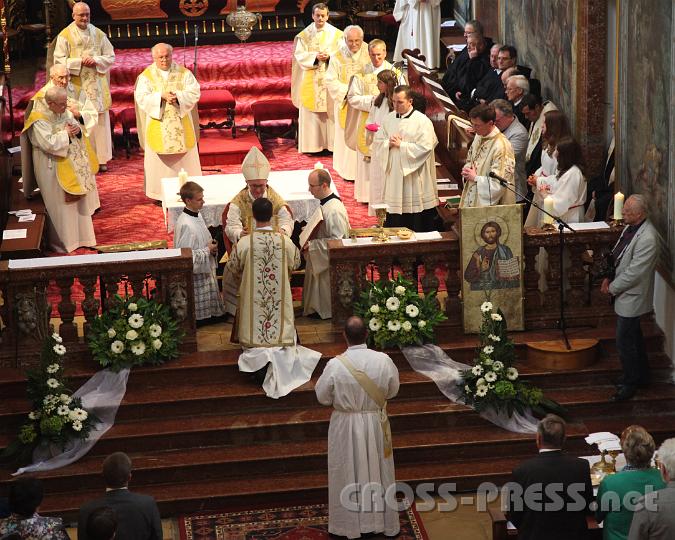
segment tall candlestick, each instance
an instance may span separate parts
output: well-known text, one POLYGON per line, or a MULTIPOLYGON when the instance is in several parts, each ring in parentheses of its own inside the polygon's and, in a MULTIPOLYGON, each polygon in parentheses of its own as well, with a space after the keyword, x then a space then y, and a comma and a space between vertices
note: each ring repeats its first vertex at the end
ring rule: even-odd
POLYGON ((188 174, 182 167, 178 174, 179 183, 179 187, 182 187, 188 180, 188 174))
POLYGON ((622 216, 622 212, 624 201, 625 196, 621 192, 617 192, 614 196, 614 204, 613 219, 618 221, 623 219, 622 216))
MULTIPOLYGON (((550 214, 552 214, 554 210, 554 201, 553 197, 549 195, 544 200, 544 210, 550 214)), ((553 216, 546 214, 544 214, 544 218, 543 220, 544 224, 553 224, 553 216)))

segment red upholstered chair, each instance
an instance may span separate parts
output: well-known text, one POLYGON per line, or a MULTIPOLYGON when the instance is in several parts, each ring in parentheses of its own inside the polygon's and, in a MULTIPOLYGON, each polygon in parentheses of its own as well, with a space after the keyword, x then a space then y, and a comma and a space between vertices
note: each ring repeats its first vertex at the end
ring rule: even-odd
POLYGON ((126 148, 126 156, 129 160, 131 153, 131 130, 137 128, 135 107, 128 107, 118 112, 115 116, 115 118, 111 118, 111 123, 113 127, 116 121, 121 124, 126 148))
POLYGON ((204 129, 213 128, 232 128, 232 138, 236 138, 235 111, 236 101, 231 92, 225 89, 217 89, 215 90, 202 90, 198 106, 198 111, 201 117, 202 113, 209 111, 221 111, 225 110, 226 114, 225 120, 221 122, 210 121, 204 124, 200 123, 200 128, 204 129))
POLYGON ((257 101, 251 105, 254 121, 254 126, 259 139, 262 140, 263 136, 263 130, 272 128, 275 128, 271 134, 280 136, 284 136, 288 134, 297 141, 298 123, 299 112, 290 99, 271 99, 273 100, 257 101), (288 120, 290 123, 285 130, 280 132, 276 123, 274 126, 264 125, 264 122, 277 122, 281 120, 288 120))

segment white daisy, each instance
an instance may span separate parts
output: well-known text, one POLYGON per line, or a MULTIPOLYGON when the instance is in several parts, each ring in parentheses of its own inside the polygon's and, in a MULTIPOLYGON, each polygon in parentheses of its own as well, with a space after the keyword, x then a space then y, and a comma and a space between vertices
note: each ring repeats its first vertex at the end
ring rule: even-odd
POLYGON ((398 298, 394 297, 389 297, 386 302, 386 306, 388 310, 393 311, 395 311, 399 309, 400 305, 400 301, 398 298))
POLYGON ((115 340, 111 345, 111 351, 116 354, 119 354, 123 352, 124 348, 124 343, 119 340, 115 340))
POLYGON ((404 295, 406 291, 405 287, 404 287, 400 285, 395 288, 395 293, 398 295, 404 295))
POLYGON ((486 384, 486 382, 484 378, 482 377, 476 381, 476 385, 477 387, 481 386, 485 386, 486 384))
POLYGON ((162 329, 160 325, 156 324, 152 324, 149 328, 149 333, 151 337, 155 338, 159 337, 162 333, 162 329))
POLYGON ((159 339, 155 339, 152 341, 152 345, 155 350, 159 350, 162 346, 162 341, 159 339))
POLYGON ((491 316, 492 320, 497 321, 502 321, 502 316, 498 313, 492 313, 491 316))
POLYGON ((476 396, 479 397, 483 397, 487 395, 488 391, 488 387, 486 386, 481 386, 477 388, 476 392, 476 396))
POLYGON ((418 307, 412 304, 410 304, 406 306, 406 313, 409 317, 414 318, 418 316, 419 315, 419 311, 418 307))
POLYGON ((494 352, 494 347, 489 345, 488 345, 483 348, 483 352, 488 355, 494 352))
POLYGON ((497 342, 501 341, 501 339, 500 337, 493 334, 489 334, 488 338, 493 341, 497 342))
POLYGON ((370 330, 376 332, 381 329, 381 322, 379 319, 375 318, 371 318, 369 322, 369 326, 370 330))
POLYGON ((371 305, 370 310, 371 313, 376 314, 380 312, 380 308, 379 305, 374 304, 376 305, 371 305))
POLYGON ((40 418, 40 412, 38 411, 31 411, 28 416, 30 420, 36 420, 40 418))
POLYGON ((52 374, 56 373, 60 368, 60 365, 57 363, 52 364, 48 365, 46 369, 47 373, 52 374))
POLYGON ((489 383, 496 381, 497 377, 497 375, 492 371, 488 371, 485 375, 485 380, 489 383))
POLYGON ((57 333, 53 333, 52 335, 52 339, 57 343, 62 343, 63 340, 61 336, 57 333))
POLYGON ((138 356, 142 355, 145 351, 146 347, 144 342, 140 341, 139 341, 132 343, 131 348, 132 353, 138 356))
POLYGON ((72 428, 76 431, 81 431, 83 427, 83 423, 78 420, 74 420, 72 424, 72 428))
POLYGON ((424 328, 426 325, 426 321, 422 320, 419 320, 418 323, 417 322, 419 328, 424 328))
POLYGON ((72 402, 72 398, 66 394, 62 393, 59 397, 60 402, 66 405, 68 405, 72 402))
POLYGON ((388 321, 387 326, 390 331, 394 332, 398 331, 401 327, 401 323, 397 320, 392 320, 388 321))
POLYGON ((62 356, 66 353, 66 347, 61 344, 55 344, 53 348, 54 351, 57 355, 62 356))
POLYGON ((404 321, 401 326, 404 331, 410 331, 412 328, 412 324, 408 321, 404 321))
POLYGON ((47 386, 48 386, 53 389, 58 388, 60 385, 59 381, 57 379, 53 378, 49 378, 46 382, 47 386))
POLYGON ((133 341, 137 339, 138 338, 138 334, 135 330, 131 329, 132 330, 127 331, 126 335, 126 339, 129 341, 133 341))
POLYGON ((483 373, 483 369, 480 365, 476 365, 471 370, 473 375, 478 376, 479 376, 483 373))
POLYGON ((113 338, 116 336, 116 332, 113 328, 109 328, 107 332, 107 334, 109 338, 113 338))
POLYGON ((74 421, 83 421, 87 419, 88 417, 88 412, 81 408, 77 408, 72 410, 69 414, 69 418, 74 421))
POLYGON ((128 310, 132 312, 133 312, 137 311, 138 307, 136 303, 130 303, 127 307, 128 310))
POLYGON ((70 408, 66 405, 62 405, 57 408, 57 414, 60 416, 68 416, 70 412, 70 408))
POLYGON ((143 326, 144 322, 143 316, 137 313, 135 313, 128 318, 128 322, 131 327, 135 329, 139 329, 143 326))
POLYGON ((493 307, 492 303, 488 301, 484 302, 483 302, 480 308, 483 313, 486 313, 492 311, 493 307))
POLYGON ((517 379, 519 375, 517 369, 513 367, 509 367, 506 372, 506 376, 509 380, 514 381, 517 379))
POLYGON ((493 369, 496 371, 499 371, 503 369, 504 365, 501 361, 495 361, 493 365, 493 369))

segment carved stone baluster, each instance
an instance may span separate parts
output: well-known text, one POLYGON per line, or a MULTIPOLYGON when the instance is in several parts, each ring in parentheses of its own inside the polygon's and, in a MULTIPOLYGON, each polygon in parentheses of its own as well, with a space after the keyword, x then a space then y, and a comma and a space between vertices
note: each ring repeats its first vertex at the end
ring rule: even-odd
POLYGON ((535 245, 525 243, 523 248, 525 261, 524 270, 524 296, 525 300, 524 307, 524 315, 526 323, 526 328, 533 328, 538 327, 534 323, 539 317, 541 313, 541 298, 539 290, 539 275, 536 260, 539 253, 539 247, 535 245))
POLYGON ((97 280, 97 276, 85 276, 78 278, 83 287, 85 297, 81 303, 82 310, 85 316, 84 329, 85 338, 88 335, 91 322, 98 315, 100 302, 94 296, 97 280))
POLYGON ((447 265, 446 284, 447 296, 445 312, 448 318, 448 324, 451 326, 461 328, 463 323, 462 306, 459 296, 461 290, 460 269, 460 261, 459 242, 455 242, 447 257, 447 265))
POLYGON ((119 287, 120 276, 116 274, 106 274, 101 276, 101 281, 103 282, 105 289, 105 302, 104 299, 103 291, 101 297, 103 306, 106 310, 112 308, 116 303, 115 297, 118 293, 119 287))
POLYGON ((586 306, 585 283, 586 273, 583 266, 584 262, 582 258, 586 251, 586 246, 582 243, 569 243, 567 247, 569 251, 570 263, 570 267, 565 269, 569 288, 566 292, 567 315, 570 319, 574 318, 576 314, 583 315, 586 310, 586 306))
POLYGON ((422 289, 425 295, 434 290, 438 291, 439 284, 439 280, 435 273, 439 262, 437 258, 432 256, 427 256, 422 259, 422 263, 424 270, 424 275, 421 280, 422 289))
POLYGON ((62 322, 59 331, 64 340, 68 342, 75 342, 77 339, 77 328, 74 322, 74 318, 76 306, 71 297, 71 288, 74 281, 74 277, 58 277, 54 280, 60 289, 61 299, 58 305, 58 311, 62 322))
POLYGON ((347 263, 339 263, 331 273, 331 302, 332 316, 334 323, 340 324, 353 314, 353 304, 360 294, 360 289, 358 289, 355 282, 354 265, 347 263))
POLYGON ((128 276, 128 280, 131 285, 132 295, 135 297, 144 297, 144 289, 146 274, 137 274, 135 273, 128 276))
POLYGON ((558 314, 560 307, 560 268, 561 263, 558 246, 552 246, 546 248, 548 255, 547 281, 548 289, 545 297, 546 309, 549 313, 553 313, 558 314))
POLYGON ((389 258, 377 257, 374 261, 380 280, 390 278, 393 269, 392 266, 392 260, 389 258))
POLYGON ((404 278, 414 283, 416 281, 417 273, 417 258, 415 257, 412 258, 408 257, 399 257, 399 269, 404 278))

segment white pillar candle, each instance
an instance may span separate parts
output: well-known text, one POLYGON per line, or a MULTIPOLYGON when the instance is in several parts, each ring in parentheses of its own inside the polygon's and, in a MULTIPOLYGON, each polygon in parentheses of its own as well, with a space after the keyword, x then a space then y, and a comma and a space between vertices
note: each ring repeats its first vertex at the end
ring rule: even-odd
POLYGON ((613 220, 622 220, 622 212, 624 201, 625 196, 621 192, 617 192, 614 196, 614 203, 613 220))
MULTIPOLYGON (((550 214, 552 214, 554 210, 554 201, 553 197, 549 195, 544 200, 544 210, 550 214)), ((543 220, 544 224, 553 224, 553 217, 544 213, 544 218, 543 220)))
POLYGON ((179 186, 180 187, 182 187, 188 180, 188 174, 182 167, 178 174, 179 186))

